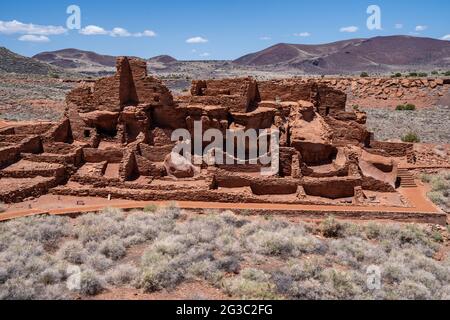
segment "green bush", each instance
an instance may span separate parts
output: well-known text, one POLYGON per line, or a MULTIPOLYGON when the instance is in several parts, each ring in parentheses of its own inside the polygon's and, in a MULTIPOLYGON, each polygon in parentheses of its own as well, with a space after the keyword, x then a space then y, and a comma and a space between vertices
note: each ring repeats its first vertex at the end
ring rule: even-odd
POLYGON ((420 139, 416 133, 410 132, 401 138, 402 141, 408 143, 419 143, 420 141, 420 139))
POLYGON ((151 204, 144 207, 144 212, 149 213, 153 213, 157 211, 159 207, 155 204, 151 204))
POLYGON ((450 188, 450 183, 443 178, 441 177, 435 177, 431 182, 432 187, 432 191, 444 191, 450 188))
POLYGON ((331 217, 332 218, 328 218, 321 223, 320 227, 323 235, 327 238, 336 238, 343 237, 345 233, 345 225, 342 223, 338 222, 335 218, 331 217))
POLYGON ((433 177, 431 175, 423 173, 422 175, 421 173, 421 181, 425 183, 429 183, 431 182, 433 177))
POLYGON ((417 75, 420 77, 428 77, 428 73, 427 73, 422 72, 417 75))
POLYGON ((270 300, 277 299, 278 297, 275 291, 275 285, 270 280, 270 276, 262 271, 255 269, 244 269, 239 276, 225 279, 222 283, 223 290, 229 295, 246 299, 270 300))
POLYGON ((438 205, 441 205, 445 203, 445 200, 441 192, 433 191, 427 193, 428 198, 434 203, 438 205))
POLYGON ((391 76, 394 78, 398 78, 402 77, 402 74, 400 73, 396 73, 391 76))
POLYGON ((49 77, 55 79, 59 79, 60 77, 59 75, 53 72, 50 72, 48 75, 49 77))
POLYGON ((450 76, 450 71, 448 71, 444 73, 444 76, 450 76))
POLYGON ((412 111, 416 110, 416 106, 413 104, 407 104, 403 105, 398 105, 396 108, 397 111, 412 111))
POLYGON ((410 72, 408 76, 411 77, 418 77, 418 73, 416 72, 410 72))
POLYGON ((439 72, 437 71, 432 71, 431 74, 434 75, 439 75, 439 72))
POLYGON ((369 74, 366 72, 362 72, 360 75, 360 77, 369 77, 369 74))
POLYGON ((90 270, 89 270, 82 272, 80 276, 80 293, 84 295, 87 295, 94 296, 102 292, 104 288, 101 280, 99 276, 94 272, 90 270))

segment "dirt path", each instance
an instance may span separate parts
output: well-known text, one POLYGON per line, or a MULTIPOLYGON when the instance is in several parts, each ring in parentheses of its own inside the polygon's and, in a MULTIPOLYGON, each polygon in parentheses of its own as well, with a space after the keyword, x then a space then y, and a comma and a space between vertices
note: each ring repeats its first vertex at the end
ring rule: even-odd
MULTIPOLYGON (((355 217, 355 215, 359 215, 367 219, 373 214, 374 218, 380 219, 385 218, 390 219, 390 213, 393 219, 398 220, 402 219, 402 213, 406 219, 414 220, 414 216, 417 215, 417 220, 426 222, 427 220, 434 221, 444 221, 445 214, 426 198, 426 188, 422 186, 415 188, 400 188, 399 191, 410 203, 412 207, 368 206, 346 206, 324 205, 280 204, 250 203, 225 203, 203 202, 177 201, 177 204, 183 209, 237 210, 242 211, 248 210, 263 213, 272 213, 281 212, 285 214, 300 214, 320 217, 329 212, 340 214, 345 217, 355 217)), ((140 202, 136 201, 116 200, 109 201, 105 199, 97 198, 79 198, 61 197, 54 199, 48 197, 39 203, 39 199, 33 201, 33 209, 19 209, 13 206, 6 212, 0 215, 0 221, 10 220, 15 218, 42 214, 59 215, 67 215, 80 214, 92 212, 100 212, 106 207, 112 207, 126 210, 141 209, 149 205, 165 206, 168 202, 160 201, 140 202), (55 205, 66 202, 70 204, 70 201, 75 204, 71 207, 55 207, 55 205), (76 203, 74 199, 78 199, 82 203, 76 203)))

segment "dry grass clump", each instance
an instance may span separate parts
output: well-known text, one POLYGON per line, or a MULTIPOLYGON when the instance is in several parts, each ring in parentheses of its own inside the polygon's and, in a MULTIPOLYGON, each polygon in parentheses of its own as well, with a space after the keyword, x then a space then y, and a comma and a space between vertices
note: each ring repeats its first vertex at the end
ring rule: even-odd
POLYGON ((274 283, 270 279, 272 277, 261 270, 249 268, 242 270, 239 276, 225 279, 222 285, 225 292, 231 296, 243 299, 277 299, 279 298, 276 292, 274 283))
POLYGON ((434 259, 446 244, 445 239, 436 229, 425 226, 378 223, 355 224, 330 218, 319 224, 290 222, 282 218, 243 218, 232 213, 210 212, 206 215, 188 216, 173 204, 169 206, 157 208, 155 212, 134 212, 127 214, 110 208, 101 214, 90 214, 77 218, 75 224, 68 219, 55 217, 38 217, 15 220, 0 225, 0 299, 46 299, 71 298, 75 295, 91 296, 112 288, 137 288, 148 293, 163 290, 175 290, 180 284, 194 281, 208 283, 233 298, 260 299, 450 299, 450 257, 444 257, 441 262, 434 259), (380 289, 371 289, 367 286, 368 268, 374 266, 380 270, 380 289), (73 274, 69 269, 75 266, 79 272, 79 287, 70 292, 65 283, 73 274), (138 244, 146 248, 138 261, 130 249, 138 244))
POLYGON ((427 183, 431 185, 431 191, 427 195, 430 200, 434 203, 442 208, 445 212, 450 212, 450 171, 443 171, 434 175, 426 174, 422 174, 421 178, 423 182, 427 183))
POLYGON ((128 264, 122 264, 124 265, 119 265, 108 271, 105 275, 105 280, 110 284, 116 286, 135 286, 135 282, 138 277, 138 268, 132 265, 128 264))
POLYGON ((35 299, 50 299, 63 298, 68 295, 64 286, 59 283, 66 278, 64 262, 49 253, 68 232, 66 225, 67 219, 56 217, 47 217, 46 216, 19 219, 1 224, 0 229, 0 300, 35 299))
POLYGON ((98 274, 91 270, 86 270, 81 273, 80 278, 80 287, 79 292, 84 295, 91 296, 97 295, 97 294, 101 293, 104 289, 104 283, 103 285, 102 280, 98 275, 98 274))

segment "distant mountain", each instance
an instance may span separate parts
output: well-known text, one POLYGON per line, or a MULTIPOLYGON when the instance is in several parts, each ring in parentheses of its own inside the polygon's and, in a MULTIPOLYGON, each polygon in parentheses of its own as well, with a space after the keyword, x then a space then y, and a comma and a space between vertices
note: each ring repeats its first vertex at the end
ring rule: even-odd
POLYGON ((168 55, 160 55, 149 59, 148 62, 153 62, 158 63, 167 64, 175 62, 179 61, 178 60, 168 55))
POLYGON ((41 75, 47 75, 51 73, 60 73, 61 70, 50 65, 34 59, 22 56, 11 51, 3 47, 0 47, 0 71, 8 73, 32 74, 41 75))
POLYGON ((288 44, 282 43, 258 52, 246 55, 234 61, 236 64, 255 67, 270 66, 278 68, 297 69, 312 73, 337 73, 367 71, 387 71, 402 68, 450 67, 450 42, 436 39, 405 36, 388 36, 368 39, 354 39, 326 44, 316 45, 288 44))
POLYGON ((40 53, 34 56, 33 58, 50 64, 56 66, 67 69, 79 69, 88 70, 92 68, 103 68, 108 67, 112 68, 115 67, 116 57, 113 56, 97 54, 97 53, 89 51, 84 51, 76 49, 64 49, 57 51, 40 53))

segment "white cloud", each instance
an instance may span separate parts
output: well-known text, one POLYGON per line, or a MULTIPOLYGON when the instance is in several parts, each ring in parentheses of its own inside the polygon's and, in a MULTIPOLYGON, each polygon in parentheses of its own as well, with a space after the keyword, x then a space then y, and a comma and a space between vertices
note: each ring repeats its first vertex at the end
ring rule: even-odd
POLYGON ((98 35, 108 35, 114 37, 155 37, 156 35, 155 31, 150 30, 146 30, 142 32, 134 33, 130 33, 127 29, 120 27, 116 27, 114 28, 110 31, 98 26, 92 25, 90 25, 80 30, 80 34, 87 35, 87 36, 98 35))
POLYGON ((129 37, 132 35, 126 29, 118 27, 115 27, 110 33, 111 36, 116 37, 129 37))
POLYGON ((415 31, 420 32, 420 31, 424 31, 429 28, 428 27, 428 26, 423 25, 419 25, 415 27, 415 31))
POLYGON ((154 31, 150 30, 145 30, 142 34, 143 37, 156 37, 157 34, 154 31))
POLYGON ((210 55, 211 54, 207 52, 203 52, 205 53, 200 54, 200 57, 209 57, 210 55))
POLYGON ((66 33, 67 31, 66 29, 60 26, 55 26, 49 25, 47 26, 31 24, 27 24, 14 20, 12 21, 0 21, 0 33, 5 34, 14 34, 37 35, 42 35, 46 36, 51 35, 58 35, 66 33))
POLYGON ((308 32, 302 32, 300 33, 294 33, 294 36, 299 37, 309 37, 312 35, 308 32))
POLYGON ((359 29, 358 27, 354 26, 347 26, 349 27, 344 27, 340 28, 340 32, 344 32, 353 33, 358 31, 359 29))
POLYGON ((42 43, 50 42, 50 40, 47 36, 41 35, 24 35, 19 38, 19 41, 29 42, 42 43))
POLYGON ((186 40, 186 43, 193 44, 203 43, 207 43, 208 41, 208 40, 202 37, 198 36, 197 37, 193 37, 186 40))
POLYGON ((271 37, 267 36, 261 36, 259 39, 264 41, 271 40, 271 37))
POLYGON ((445 40, 450 40, 450 34, 448 34, 444 36, 440 39, 445 40))
POLYGON ((403 28, 403 24, 399 23, 397 23, 396 25, 395 23, 395 28, 398 29, 402 29, 403 28))
POLYGON ((94 35, 106 35, 110 32, 107 31, 103 28, 98 26, 92 25, 88 25, 87 27, 83 28, 79 31, 80 34, 89 36, 94 35))

